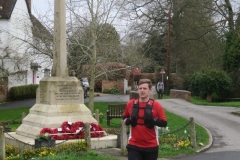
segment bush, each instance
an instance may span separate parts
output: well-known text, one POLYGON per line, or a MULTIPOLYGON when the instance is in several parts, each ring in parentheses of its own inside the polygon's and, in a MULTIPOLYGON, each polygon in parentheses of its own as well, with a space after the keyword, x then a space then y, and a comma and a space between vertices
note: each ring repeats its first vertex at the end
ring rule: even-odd
POLYGON ((112 94, 119 94, 120 93, 117 89, 113 88, 109 89, 105 89, 104 88, 103 93, 112 94))
POLYGON ((10 145, 6 145, 5 148, 6 156, 8 157, 12 155, 17 155, 19 153, 19 149, 17 147, 10 145))
POLYGON ((191 83, 192 93, 195 95, 199 95, 204 98, 208 95, 212 95, 214 93, 220 96, 225 94, 229 92, 233 89, 233 83, 230 77, 223 71, 212 69, 205 69, 201 71, 194 73, 192 77, 191 78, 191 83))
POLYGON ((57 153, 66 152, 70 152, 68 153, 73 152, 86 151, 86 145, 85 141, 79 140, 79 142, 75 142, 67 143, 62 144, 56 147, 56 151, 57 153))
POLYGON ((30 84, 32 85, 27 85, 21 86, 11 87, 9 91, 8 98, 9 101, 23 100, 25 99, 36 98, 36 91, 39 85, 34 85, 30 84))
POLYGON ((6 145, 6 156, 7 156, 6 160, 19 159, 24 159, 26 160, 31 159, 34 157, 52 156, 56 154, 63 153, 70 153, 74 152, 76 153, 82 151, 86 151, 86 143, 82 141, 78 141, 80 142, 64 143, 59 145, 54 148, 50 147, 45 147, 34 149, 29 149, 21 150, 15 147, 10 145, 6 145))

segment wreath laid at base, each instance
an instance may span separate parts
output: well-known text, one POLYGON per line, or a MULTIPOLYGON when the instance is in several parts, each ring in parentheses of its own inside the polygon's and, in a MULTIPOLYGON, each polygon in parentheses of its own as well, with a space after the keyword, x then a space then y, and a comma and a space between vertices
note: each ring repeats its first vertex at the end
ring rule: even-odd
MULTIPOLYGON (((85 134, 84 129, 84 123, 79 121, 74 123, 67 121, 62 123, 61 128, 57 128, 53 129, 49 128, 43 128, 40 132, 40 134, 48 134, 52 139, 56 140, 60 140, 77 139, 83 139, 85 134)), ((94 123, 90 123, 90 131, 91 137, 103 137, 104 133, 102 127, 94 123)))

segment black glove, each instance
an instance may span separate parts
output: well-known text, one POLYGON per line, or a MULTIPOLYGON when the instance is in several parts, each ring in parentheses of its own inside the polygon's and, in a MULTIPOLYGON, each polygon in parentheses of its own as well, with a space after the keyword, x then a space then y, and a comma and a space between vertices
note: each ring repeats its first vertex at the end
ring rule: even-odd
POLYGON ((153 124, 159 127, 166 127, 167 125, 167 121, 157 119, 153 119, 153 124))
POLYGON ((132 121, 130 118, 126 118, 124 121, 126 125, 131 125, 132 121))

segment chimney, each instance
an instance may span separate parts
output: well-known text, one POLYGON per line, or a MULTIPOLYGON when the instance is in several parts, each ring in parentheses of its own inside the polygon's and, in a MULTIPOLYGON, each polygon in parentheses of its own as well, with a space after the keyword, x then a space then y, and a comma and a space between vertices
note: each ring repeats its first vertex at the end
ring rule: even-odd
POLYGON ((30 12, 31 12, 31 0, 27 0, 28 4, 27 2, 30 12))

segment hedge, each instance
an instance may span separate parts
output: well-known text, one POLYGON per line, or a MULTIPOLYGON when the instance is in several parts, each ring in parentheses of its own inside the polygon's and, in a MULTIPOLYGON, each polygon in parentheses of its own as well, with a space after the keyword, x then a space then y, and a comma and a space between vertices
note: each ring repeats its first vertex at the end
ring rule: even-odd
POLYGON ((8 98, 9 101, 14 101, 27 99, 36 98, 36 91, 39 85, 35 84, 29 84, 31 85, 27 85, 21 86, 11 87, 9 91, 8 98))

